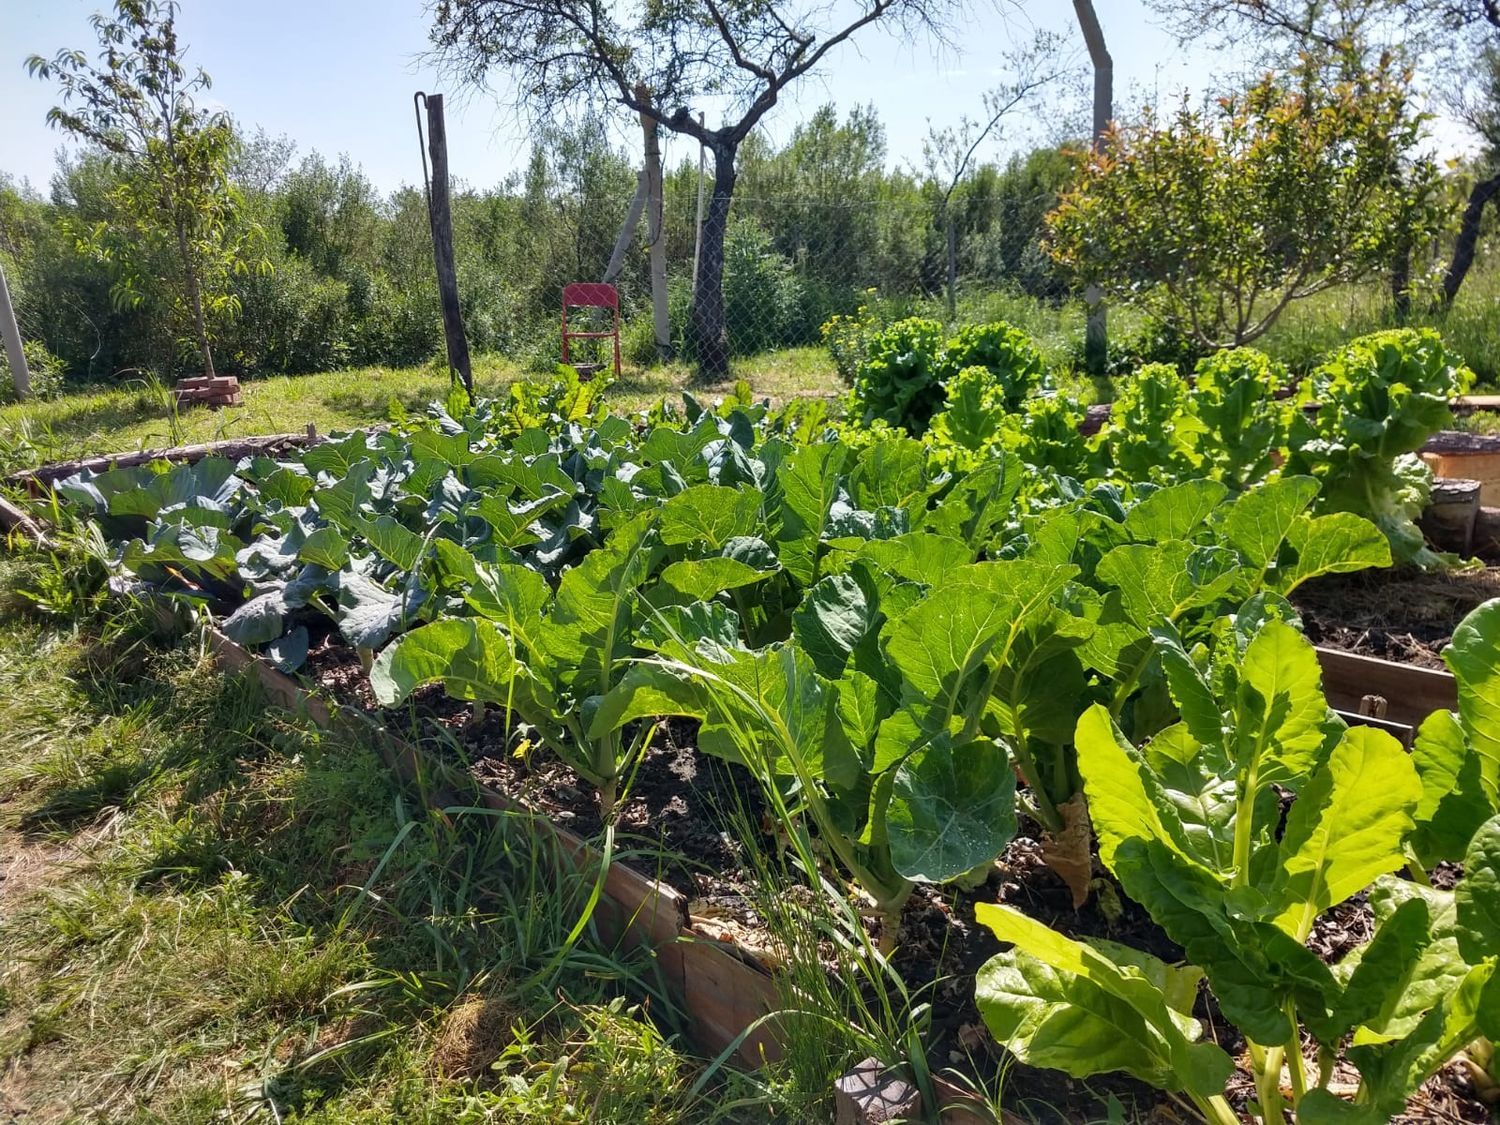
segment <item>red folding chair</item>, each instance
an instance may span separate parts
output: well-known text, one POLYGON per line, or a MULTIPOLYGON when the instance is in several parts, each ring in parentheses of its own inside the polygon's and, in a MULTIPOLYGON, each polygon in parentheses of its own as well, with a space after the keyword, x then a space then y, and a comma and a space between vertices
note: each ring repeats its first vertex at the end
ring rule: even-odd
MULTIPOLYGON (((615 378, 619 377, 621 370, 619 296, 616 287, 607 283, 571 283, 564 286, 562 297, 562 361, 570 365, 570 341, 577 339, 611 339, 613 343, 613 363, 615 378), (569 309, 610 309, 613 314, 612 328, 607 331, 576 331, 569 328, 569 309)), ((591 373, 599 365, 588 365, 591 373)))

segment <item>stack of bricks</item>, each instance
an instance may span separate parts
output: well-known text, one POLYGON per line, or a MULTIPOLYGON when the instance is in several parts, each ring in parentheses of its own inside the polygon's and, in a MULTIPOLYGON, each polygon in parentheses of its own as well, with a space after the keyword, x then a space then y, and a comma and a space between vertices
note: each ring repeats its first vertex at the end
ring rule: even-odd
POLYGON ((174 388, 177 407, 181 409, 194 404, 201 404, 217 407, 241 404, 241 398, 239 380, 234 376, 198 376, 178 380, 174 388))

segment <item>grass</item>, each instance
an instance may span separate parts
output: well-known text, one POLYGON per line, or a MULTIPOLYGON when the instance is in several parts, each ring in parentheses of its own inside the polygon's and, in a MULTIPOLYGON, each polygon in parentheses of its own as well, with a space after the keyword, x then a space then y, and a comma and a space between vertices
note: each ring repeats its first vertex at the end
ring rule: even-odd
POLYGON ((698 1091, 703 1066, 673 1042, 670 1006, 653 993, 649 964, 565 943, 584 888, 554 885, 523 824, 476 809, 430 811, 422 795, 398 784, 370 749, 269 709, 251 684, 213 670, 198 645, 159 637, 138 614, 77 625, 38 617, 17 595, 40 578, 36 563, 0 562, 0 722, 9 735, 0 788, 0 1115, 34 1122, 237 1121, 323 1122, 580 1121, 650 1123, 771 1119, 770 1084, 719 1072, 698 1091))
MULTIPOLYGON (((136 379, 121 386, 73 391, 58 399, 0 407, 0 461, 19 465, 73 459, 89 455, 261 434, 301 431, 311 422, 323 433, 385 421, 392 400, 417 413, 448 392, 447 374, 430 365, 416 368, 370 368, 245 380, 242 384, 243 405, 215 410, 201 406, 175 411, 168 387, 136 379)), ((609 396, 623 410, 635 410, 689 388, 706 395, 727 389, 734 379, 746 378, 758 394, 780 401, 804 395, 833 395, 843 390, 825 350, 799 347, 733 362, 730 384, 694 388, 692 367, 679 363, 646 368, 626 367, 609 396)), ((501 357, 484 356, 473 364, 477 394, 495 396, 526 375, 517 365, 501 357)))

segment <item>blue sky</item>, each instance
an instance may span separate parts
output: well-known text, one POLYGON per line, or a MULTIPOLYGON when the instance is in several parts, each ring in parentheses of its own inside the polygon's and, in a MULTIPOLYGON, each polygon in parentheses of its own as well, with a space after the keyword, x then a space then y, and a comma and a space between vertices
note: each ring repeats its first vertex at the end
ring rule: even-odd
MULTIPOLYGON (((383 191, 420 180, 420 164, 410 95, 417 89, 442 90, 439 79, 416 60, 427 44, 427 17, 421 0, 183 0, 178 29, 191 61, 214 76, 213 95, 244 125, 291 137, 302 154, 314 148, 330 158, 346 152, 383 191)), ((822 74, 793 89, 769 122, 772 133, 782 137, 821 104, 874 104, 887 130, 891 163, 919 163, 927 122, 952 125, 963 112, 977 113, 981 92, 995 85, 1002 55, 1043 28, 1067 35, 1076 62, 1084 59, 1069 3, 1037 0, 999 12, 977 0, 955 38, 960 47, 937 55, 927 44, 905 44, 876 31, 829 59, 822 74)), ((87 17, 105 5, 99 0, 0 0, 0 169, 45 190, 62 138, 43 121, 56 96, 52 86, 27 76, 22 63, 28 55, 94 44, 87 17)), ((1141 0, 1095 0, 1116 64, 1116 104, 1121 113, 1155 96, 1213 87, 1217 70, 1235 63, 1206 51, 1183 52, 1155 24, 1141 0)), ((492 98, 476 93, 449 107, 450 162, 454 176, 478 187, 493 184, 525 162, 527 140, 515 117, 492 98)), ((1055 126, 1061 105, 1044 103, 1029 125, 1038 136, 1055 126)), ((985 154, 993 157, 1026 139, 1018 127, 985 154)), ((672 164, 691 151, 687 141, 668 142, 664 156, 672 164)), ((639 146, 639 133, 623 118, 619 140, 639 146)))

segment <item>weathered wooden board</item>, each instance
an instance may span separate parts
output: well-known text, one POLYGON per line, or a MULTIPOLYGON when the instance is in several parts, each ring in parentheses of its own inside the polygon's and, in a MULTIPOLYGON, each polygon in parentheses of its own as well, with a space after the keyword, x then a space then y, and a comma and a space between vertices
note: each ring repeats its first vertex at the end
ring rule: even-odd
POLYGON ((1385 698, 1388 705, 1385 717, 1390 722, 1415 727, 1434 711, 1455 709, 1457 705, 1457 685, 1452 673, 1360 655, 1320 645, 1316 650, 1323 674, 1325 692, 1330 705, 1339 710, 1358 713, 1364 696, 1375 695, 1385 698))

